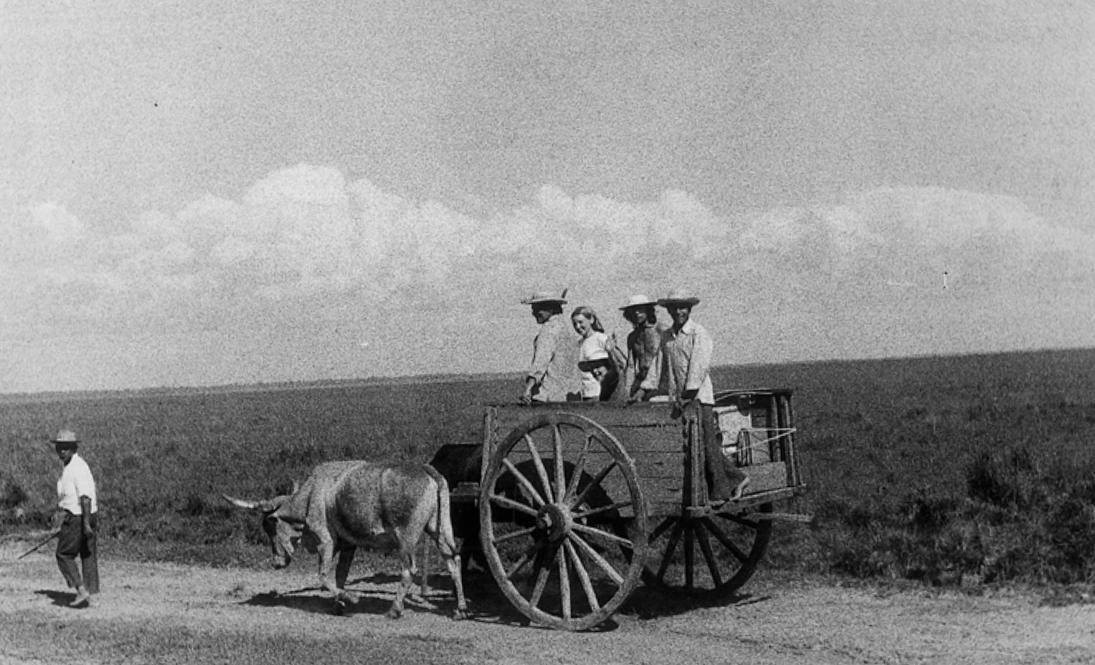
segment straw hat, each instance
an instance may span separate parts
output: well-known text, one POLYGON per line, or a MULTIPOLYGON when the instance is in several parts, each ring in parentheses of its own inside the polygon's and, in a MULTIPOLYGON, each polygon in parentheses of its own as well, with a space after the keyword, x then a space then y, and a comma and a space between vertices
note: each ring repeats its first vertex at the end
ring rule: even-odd
POLYGON ((657 304, 664 307, 674 304, 685 304, 692 307, 701 301, 689 292, 685 290, 678 289, 670 291, 666 297, 658 300, 657 304))
POLYGON ((560 296, 555 296, 548 292, 544 291, 535 292, 528 298, 522 300, 521 303, 525 305, 550 304, 564 304, 568 301, 565 298, 568 289, 564 289, 560 296))
POLYGON ((76 435, 72 430, 63 429, 58 432, 55 438, 51 439, 50 442, 56 444, 69 444, 74 445, 80 442, 76 435))
POLYGON ((625 311, 631 308, 656 305, 657 302, 645 295, 639 294, 635 295, 632 295, 624 306, 619 308, 621 311, 625 311))

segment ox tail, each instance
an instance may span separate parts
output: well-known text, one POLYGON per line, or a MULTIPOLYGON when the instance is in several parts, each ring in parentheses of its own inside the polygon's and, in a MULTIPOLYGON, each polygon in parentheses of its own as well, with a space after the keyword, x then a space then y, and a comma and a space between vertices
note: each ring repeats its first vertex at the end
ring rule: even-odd
POLYGON ((443 476, 429 464, 423 464, 425 471, 435 482, 437 489, 437 503, 438 509, 434 517, 433 527, 436 534, 439 548, 455 548, 455 538, 451 528, 450 496, 448 484, 443 476))
MULTIPOLYGON (((435 531, 438 548, 445 560, 452 580, 457 601, 457 607, 453 614, 454 619, 464 618, 467 614, 467 604, 463 587, 460 552, 457 548, 451 518, 449 486, 444 477, 429 464, 423 464, 425 471, 436 482, 437 492, 437 510, 435 516, 435 531)), ((426 596, 427 586, 428 570, 423 570, 422 596, 426 596)), ((424 557, 424 567, 428 565, 428 560, 424 557)))

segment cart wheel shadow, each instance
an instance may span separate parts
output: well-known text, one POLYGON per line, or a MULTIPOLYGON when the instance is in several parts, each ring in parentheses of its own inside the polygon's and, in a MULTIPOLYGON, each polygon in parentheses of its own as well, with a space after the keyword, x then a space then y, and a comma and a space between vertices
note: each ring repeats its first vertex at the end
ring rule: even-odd
POLYGON ((676 616, 697 610, 721 607, 742 607, 753 604, 770 601, 771 596, 757 596, 747 593, 736 593, 725 597, 708 600, 698 599, 678 594, 668 593, 655 587, 643 585, 638 587, 620 609, 620 613, 633 616, 640 620, 649 620, 676 616))

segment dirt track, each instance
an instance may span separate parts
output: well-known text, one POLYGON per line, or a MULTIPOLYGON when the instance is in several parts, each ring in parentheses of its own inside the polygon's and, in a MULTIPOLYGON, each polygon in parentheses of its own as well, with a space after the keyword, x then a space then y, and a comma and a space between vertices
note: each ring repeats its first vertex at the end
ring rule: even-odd
MULTIPOLYGON (((395 622, 383 616, 395 587, 393 577, 354 566, 350 586, 363 597, 345 617, 330 615, 330 601, 316 589, 312 560, 297 562, 287 571, 236 570, 121 562, 107 558, 101 565, 105 589, 87 610, 65 607, 70 598, 48 547, 17 562, 26 542, 0 544, 0 662, 5 663, 341 663, 602 663, 606 664, 667 663, 835 664, 852 663, 1095 663, 1095 606, 1039 607, 1033 598, 1017 594, 981 596, 839 588, 819 582, 786 581, 761 572, 735 601, 720 607, 681 607, 643 588, 634 595, 635 602, 599 632, 574 634, 523 626, 523 618, 508 606, 487 575, 470 576, 473 619, 454 623, 447 615, 453 605, 449 594, 438 589, 427 598, 438 606, 431 609, 412 600, 404 619, 395 622)), ((435 576, 434 583, 448 590, 447 579, 435 576)))

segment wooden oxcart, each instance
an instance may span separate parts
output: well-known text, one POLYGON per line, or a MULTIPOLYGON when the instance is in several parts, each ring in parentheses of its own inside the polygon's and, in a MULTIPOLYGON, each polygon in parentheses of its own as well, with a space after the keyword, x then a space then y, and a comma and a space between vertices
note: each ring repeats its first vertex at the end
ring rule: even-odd
POLYGON ((670 592, 712 600, 728 598, 750 578, 767 548, 774 519, 802 519, 773 510, 777 503, 794 497, 802 488, 796 454, 790 390, 731 390, 715 395, 724 451, 750 476, 743 498, 720 505, 709 502, 699 413, 689 409, 678 415, 670 403, 556 403, 538 406, 492 405, 485 410, 482 447, 471 445, 467 453, 481 459, 477 482, 455 482, 452 490, 454 522, 458 537, 474 538, 476 529, 485 560, 506 598, 530 620, 555 628, 579 630, 595 627, 613 614, 642 581, 670 592))

